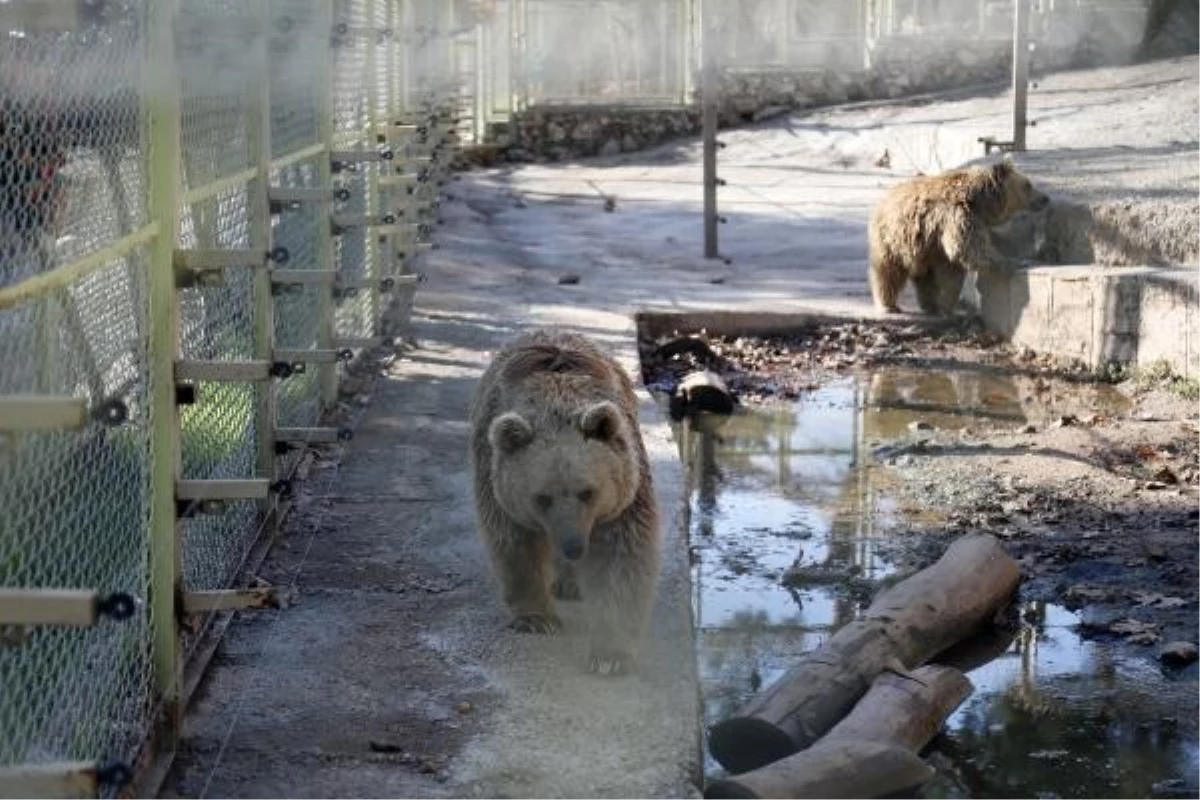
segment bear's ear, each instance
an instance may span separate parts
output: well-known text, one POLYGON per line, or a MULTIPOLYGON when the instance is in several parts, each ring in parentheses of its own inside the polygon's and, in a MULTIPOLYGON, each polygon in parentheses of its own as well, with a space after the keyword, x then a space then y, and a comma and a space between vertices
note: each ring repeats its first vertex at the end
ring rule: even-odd
POLYGON ((585 410, 580 416, 579 427, 585 438, 594 439, 608 443, 616 441, 621 429, 621 412, 613 402, 604 401, 595 404, 585 410))
POLYGON ((514 412, 507 412, 496 418, 492 423, 489 430, 489 441, 494 450, 507 454, 511 454, 527 446, 534 438, 533 429, 525 418, 514 412))
POLYGON ((992 166, 992 172, 994 177, 998 180, 1002 180, 1008 177, 1014 171, 1014 163, 1011 158, 1006 156, 992 166))

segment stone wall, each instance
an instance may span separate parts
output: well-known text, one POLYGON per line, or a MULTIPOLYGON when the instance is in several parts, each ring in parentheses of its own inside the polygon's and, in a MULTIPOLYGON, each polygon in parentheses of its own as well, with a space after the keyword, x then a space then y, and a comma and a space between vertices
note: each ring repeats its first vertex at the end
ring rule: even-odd
POLYGON ((859 101, 893 99, 950 88, 1005 81, 1011 70, 1011 43, 1003 40, 988 40, 943 44, 931 41, 928 37, 895 36, 875 42, 869 50, 870 67, 854 72, 836 72, 824 70, 792 71, 737 71, 724 73, 720 87, 722 124, 728 125, 755 121, 786 111, 859 101))
POLYGON ((607 156, 643 150, 670 140, 696 134, 700 129, 700 113, 695 108, 674 108, 668 109, 578 105, 574 106, 536 106, 519 115, 504 133, 507 160, 520 162, 541 160, 558 161, 573 158, 593 156, 607 156))

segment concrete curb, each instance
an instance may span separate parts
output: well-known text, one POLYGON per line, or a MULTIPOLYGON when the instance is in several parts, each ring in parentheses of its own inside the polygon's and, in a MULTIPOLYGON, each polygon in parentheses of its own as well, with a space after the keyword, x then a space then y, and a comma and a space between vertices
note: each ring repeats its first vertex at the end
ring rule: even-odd
POLYGON ((1164 360, 1179 374, 1195 378, 1200 370, 1200 314, 1197 309, 1200 278, 1194 271, 1145 267, 1099 269, 1093 266, 1042 266, 1019 271, 1007 276, 980 276, 977 281, 977 306, 987 329, 1017 344, 1059 356, 1078 359, 1095 368, 1114 362, 1143 368, 1164 360))

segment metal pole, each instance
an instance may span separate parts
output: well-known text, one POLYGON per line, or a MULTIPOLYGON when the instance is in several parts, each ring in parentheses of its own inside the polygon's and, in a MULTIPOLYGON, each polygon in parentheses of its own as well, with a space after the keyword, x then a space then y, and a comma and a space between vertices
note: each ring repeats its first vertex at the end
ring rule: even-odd
POLYGON ((1013 124, 1012 151, 1023 152, 1026 148, 1027 102, 1027 94, 1029 78, 1028 9, 1029 0, 1014 0, 1013 86, 1013 124))
MULTIPOLYGON (((268 193, 271 177, 271 110, 269 80, 265 77, 270 74, 270 17, 268 0, 258 0, 256 22, 260 32, 254 58, 255 68, 263 78, 253 84, 248 124, 257 176, 247 184, 247 198, 250 217, 250 236, 253 247, 261 253, 272 249, 272 229, 268 193)), ((274 382, 269 382, 257 388, 256 408, 257 456, 257 476, 274 481, 276 466, 275 446, 276 402, 274 382)), ((274 344, 274 298, 268 270, 258 269, 253 274, 253 293, 255 328, 254 352, 256 358, 270 360, 274 344)), ((270 517, 272 500, 267 500, 260 506, 265 519, 270 517)))
POLYGON ((174 366, 178 347, 178 304, 172 264, 178 226, 181 121, 180 90, 175 51, 176 0, 157 0, 148 4, 148 40, 142 78, 142 101, 148 122, 147 130, 149 207, 157 229, 149 254, 147 285, 149 405, 151 409, 150 540, 150 580, 149 617, 151 621, 156 690, 163 706, 163 749, 173 751, 182 720, 182 664, 177 626, 176 601, 180 588, 180 561, 175 500, 176 482, 181 473, 179 434, 180 423, 175 394, 174 366))
POLYGON ((701 2, 702 104, 704 218, 704 242, 705 258, 714 259, 719 257, 717 226, 718 222, 717 203, 717 138, 718 120, 717 97, 718 93, 715 30, 711 11, 713 2, 701 2))
MULTIPOLYGON (((335 67, 331 37, 323 34, 334 29, 333 0, 318 0, 315 27, 321 34, 317 40, 320 44, 316 57, 320 60, 319 79, 315 87, 317 106, 317 133, 319 141, 328 149, 318 160, 318 185, 324 189, 332 186, 330 153, 334 148, 334 95, 335 87, 333 75, 335 67)), ((335 306, 330 288, 322 287, 318 293, 318 316, 317 349, 332 349, 335 336, 335 306)), ((336 404, 338 395, 338 378, 337 365, 323 363, 318 366, 318 389, 320 411, 330 410, 336 404)), ((321 270, 335 270, 335 249, 328 217, 322 216, 317 227, 316 240, 316 265, 321 270)))
POLYGON ((697 0, 682 0, 683 4, 680 10, 680 16, 682 31, 682 49, 679 55, 677 67, 679 88, 680 93, 679 97, 682 104, 686 105, 692 101, 695 82, 695 72, 694 67, 697 51, 695 34, 696 30, 697 0))
MULTIPOLYGON (((382 118, 379 112, 386 87, 380 85, 378 36, 372 35, 367 39, 364 70, 366 81, 365 94, 366 104, 367 142, 375 143, 378 132, 385 128, 386 117, 382 118)), ((391 256, 390 240, 382 243, 379 236, 373 234, 369 228, 364 233, 364 271, 373 286, 378 286, 384 271, 384 258, 391 256)), ((367 214, 390 213, 392 209, 383 209, 379 191, 378 180, 380 169, 373 164, 367 171, 364 189, 364 209, 367 214)), ((369 329, 356 335, 372 337, 379 335, 382 322, 381 315, 382 309, 379 292, 372 290, 367 293, 369 329)), ((378 21, 379 0, 366 0, 365 7, 368 24, 374 27, 378 21)))
POLYGON ((475 61, 473 74, 474 84, 474 111, 472 144, 477 145, 483 144, 486 138, 488 121, 491 117, 492 104, 490 99, 491 95, 486 77, 491 68, 490 53, 487 44, 483 17, 478 17, 475 22, 475 61))

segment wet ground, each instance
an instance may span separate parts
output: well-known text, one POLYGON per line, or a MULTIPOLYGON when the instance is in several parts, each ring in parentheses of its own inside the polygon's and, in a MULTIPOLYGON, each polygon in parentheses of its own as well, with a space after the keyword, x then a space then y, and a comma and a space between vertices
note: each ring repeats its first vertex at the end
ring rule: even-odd
POLYGON ((668 391, 686 370, 705 366, 721 375, 743 403, 713 434, 678 426, 681 456, 687 465, 698 654, 706 725, 724 718, 858 613, 878 589, 934 561, 953 537, 972 529, 998 534, 1023 567, 1024 582, 1007 624, 958 660, 976 687, 925 754, 939 774, 923 791, 927 797, 1021 797, 1197 796, 1197 668, 1160 659, 1164 644, 1183 638, 1194 645, 1196 628, 1195 405, 1090 380, 1083 371, 1007 350, 963 327, 930 334, 920 329, 873 324, 817 329, 771 340, 699 336, 707 346, 662 359, 657 342, 643 341, 644 378, 651 387, 668 391), (1122 447, 1134 456, 1134 464, 1121 461, 1122 447))

